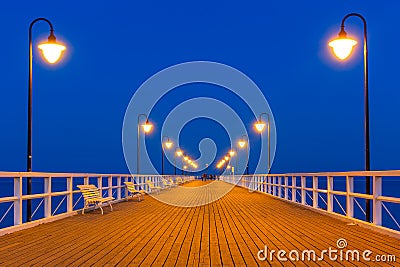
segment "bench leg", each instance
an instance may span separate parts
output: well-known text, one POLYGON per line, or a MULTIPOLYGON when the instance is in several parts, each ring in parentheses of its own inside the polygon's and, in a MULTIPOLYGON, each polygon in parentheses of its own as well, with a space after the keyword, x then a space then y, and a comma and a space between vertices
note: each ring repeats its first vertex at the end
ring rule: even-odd
POLYGON ((111 211, 113 211, 113 208, 110 201, 109 204, 111 211))
POLYGON ((100 203, 99 202, 98 206, 101 210, 101 213, 103 216, 104 212, 103 214, 102 204, 100 203))
POLYGON ((87 207, 87 203, 85 200, 84 205, 84 206, 82 210, 82 215, 84 215, 85 208, 87 207))

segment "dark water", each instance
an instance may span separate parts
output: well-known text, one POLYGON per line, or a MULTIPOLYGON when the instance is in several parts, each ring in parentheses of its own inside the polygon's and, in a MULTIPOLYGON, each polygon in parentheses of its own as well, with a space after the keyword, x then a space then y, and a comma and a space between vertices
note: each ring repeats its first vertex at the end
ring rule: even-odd
MULTIPOLYGON (((383 177, 383 196, 400 197, 400 177, 383 177)), ((10 212, 3 218, 4 214, 10 207, 12 203, 8 203, 0 203, 0 219, 4 218, 0 224, 0 228, 8 227, 13 225, 13 207, 10 212)), ((4 197, 13 196, 13 178, 0 179, 0 197, 4 197)), ((63 196, 52 197, 52 213, 56 210, 55 215, 65 212, 67 207, 66 201, 63 196)), ((66 178, 52 178, 52 191, 67 191, 66 178)), ((334 200, 334 211, 341 214, 345 214, 342 209, 346 210, 346 201, 345 196, 337 196, 334 200)), ((382 212, 383 216, 383 226, 396 230, 400 230, 387 211, 383 208, 382 212)), ((39 193, 43 193, 44 183, 42 178, 32 178, 32 191, 34 194, 39 193)), ((400 204, 384 203, 387 208, 400 224, 400 204)), ((355 192, 360 193, 365 193, 365 178, 354 178, 354 182, 355 192)), ((335 177, 334 182, 334 190, 339 191, 345 191, 346 185, 345 177, 335 177)), ((80 193, 74 194, 73 203, 75 206, 74 210, 79 209, 83 207, 83 200, 80 193)), ((364 220, 365 216, 360 207, 355 202, 354 207, 354 217, 359 219, 364 220)), ((33 221, 44 217, 44 211, 42 203, 33 217, 33 221)), ((319 207, 326 209, 326 194, 320 193, 323 200, 319 197, 319 207)), ((84 183, 83 178, 73 178, 73 184, 74 190, 78 190, 77 185, 84 183)), ((319 178, 319 189, 326 189, 326 178, 319 178)), ((36 199, 32 201, 32 211, 36 210, 42 199, 36 199)), ((26 222, 26 201, 23 201, 23 221, 26 222)), ((357 201, 365 212, 365 200, 356 198, 357 201)), ((306 198, 307 204, 312 205, 312 191, 306 198)), ((89 183, 97 185, 97 177, 89 178, 89 183)), ((312 188, 312 179, 307 178, 306 183, 306 187, 312 188)), ((105 176, 102 181, 103 187, 107 186, 108 179, 105 176)), ((26 194, 26 180, 24 177, 23 182, 23 193, 26 194)), ((117 180, 113 179, 113 186, 117 186, 117 180)), ((300 178, 298 178, 295 183, 300 186, 300 178)), ((116 189, 113 189, 113 196, 116 197, 116 189)), ((300 197, 297 193, 297 200, 300 201, 300 197)), ((124 190, 122 190, 122 197, 124 197, 124 190)), ((291 179, 289 179, 289 185, 291 185, 291 179)))

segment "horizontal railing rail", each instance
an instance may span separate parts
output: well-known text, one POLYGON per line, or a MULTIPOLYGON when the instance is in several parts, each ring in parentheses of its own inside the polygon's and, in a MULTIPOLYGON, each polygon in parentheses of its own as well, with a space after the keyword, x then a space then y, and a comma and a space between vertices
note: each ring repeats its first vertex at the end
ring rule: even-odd
MULTIPOLYGON (((400 170, 393 170, 389 171, 363 171, 341 172, 301 173, 273 174, 235 175, 226 175, 220 176, 221 180, 247 188, 252 191, 259 191, 280 198, 308 206, 315 209, 323 210, 329 213, 344 216, 351 219, 363 220, 355 215, 355 206, 359 209, 357 212, 365 215, 365 203, 368 199, 371 203, 372 217, 372 224, 379 227, 385 227, 400 233, 400 225, 385 203, 391 203, 387 205, 400 204, 400 195, 394 196, 383 195, 384 190, 383 185, 384 179, 393 178, 400 183, 400 170), (365 183, 365 177, 371 177, 373 192, 368 195, 358 188, 356 193, 355 182, 365 183), (383 224, 383 210, 387 213, 392 222, 393 227, 388 227, 383 224), (344 200, 340 201, 341 196, 344 200)), ((399 213, 400 207, 397 206, 396 212, 399 213)), ((398 194, 400 190, 396 190, 398 194)))
POLYGON ((80 173, 59 173, 37 172, 0 172, 0 235, 13 231, 11 228, 33 223, 26 221, 25 211, 28 199, 32 201, 32 220, 41 223, 46 221, 47 219, 52 220, 75 214, 83 208, 83 199, 77 185, 86 184, 93 184, 98 187, 102 196, 113 197, 115 202, 119 202, 127 197, 128 193, 124 182, 133 182, 137 188, 149 192, 148 181, 159 187, 166 187, 161 179, 172 179, 174 182, 179 176, 184 181, 193 180, 194 176, 170 175, 147 175, 125 174, 102 174, 80 173), (28 177, 32 179, 33 189, 33 193, 28 195, 25 190, 28 177))

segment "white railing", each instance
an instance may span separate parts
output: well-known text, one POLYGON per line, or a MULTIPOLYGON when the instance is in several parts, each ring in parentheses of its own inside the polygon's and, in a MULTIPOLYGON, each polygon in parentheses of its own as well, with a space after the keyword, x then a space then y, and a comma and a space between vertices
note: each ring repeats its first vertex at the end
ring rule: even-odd
POLYGON ((329 172, 321 173, 301 173, 275 174, 233 175, 220 176, 220 179, 233 184, 247 188, 252 191, 258 191, 272 195, 276 197, 311 207, 315 209, 322 210, 332 214, 341 215, 359 221, 363 220, 355 217, 355 204, 358 209, 358 213, 362 212, 365 216, 365 203, 368 199, 371 203, 372 215, 372 224, 378 227, 382 227, 382 218, 384 209, 395 227, 389 227, 396 232, 400 234, 400 225, 385 203, 400 204, 400 197, 390 196, 384 196, 382 193, 382 183, 383 179, 394 179, 400 183, 400 170, 392 171, 329 172), (365 179, 362 178, 371 177, 373 190, 372 194, 359 193, 355 191, 355 182, 361 182, 365 186, 365 179), (341 182, 343 190, 338 189, 341 182), (339 201, 340 198, 346 201, 339 201))
POLYGON ((124 182, 129 181, 134 182, 138 189, 142 189, 149 192, 149 188, 146 182, 151 181, 157 186, 164 187, 162 180, 171 178, 175 181, 176 177, 181 177, 184 181, 193 180, 194 176, 154 175, 107 174, 67 173, 17 172, 0 172, 0 235, 49 221, 73 215, 83 208, 83 201, 82 196, 77 186, 83 184, 93 184, 98 187, 102 196, 114 197, 116 203, 126 198, 127 192, 124 182), (26 210, 27 200, 32 201, 32 222, 26 222, 26 210), (32 181, 32 194, 24 194, 28 176, 32 181))

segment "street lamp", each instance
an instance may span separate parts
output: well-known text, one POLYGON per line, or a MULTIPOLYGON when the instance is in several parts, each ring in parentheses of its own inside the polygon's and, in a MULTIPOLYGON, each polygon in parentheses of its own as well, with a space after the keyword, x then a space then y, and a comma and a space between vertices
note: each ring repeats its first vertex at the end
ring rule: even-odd
POLYGON ((268 148, 268 175, 270 172, 271 164, 270 145, 270 118, 269 114, 264 112, 259 115, 259 119, 258 120, 254 125, 256 130, 261 134, 263 131, 266 125, 265 122, 262 121, 262 115, 265 115, 267 118, 267 130, 268 148))
POLYGON ((235 165, 232 170, 233 175, 234 174, 236 169, 237 169, 238 160, 237 151, 235 148, 233 150, 232 148, 229 152, 229 154, 231 158, 235 156, 236 154, 235 165))
POLYGON ((246 173, 248 176, 249 172, 249 168, 248 164, 249 158, 249 140, 247 135, 242 135, 241 139, 238 141, 238 145, 240 148, 244 148, 246 145, 246 173), (243 138, 246 137, 246 140, 243 138), (247 139, 247 143, 246 141, 247 139))
POLYGON ((137 130, 137 174, 140 174, 140 143, 139 139, 140 135, 140 126, 141 126, 145 134, 150 132, 152 129, 153 125, 149 122, 148 117, 146 114, 140 114, 138 115, 137 130), (140 119, 141 117, 145 117, 146 119, 145 123, 141 125, 140 124, 140 119))
MULTIPOLYGON (((350 56, 354 46, 358 43, 354 40, 348 37, 344 29, 344 24, 347 18, 352 17, 357 17, 361 19, 363 23, 364 29, 364 124, 365 146, 365 170, 368 171, 370 170, 370 137, 369 114, 369 104, 368 81, 368 53, 367 30, 367 26, 366 19, 361 15, 357 13, 350 13, 343 18, 341 24, 341 30, 339 33, 338 38, 329 42, 329 46, 332 47, 334 53, 339 59, 343 60, 350 56)), ((366 202, 366 221, 371 221, 370 206, 370 202, 369 198, 366 202)), ((366 194, 371 194, 370 178, 368 175, 366 178, 366 194)))
POLYGON ((181 149, 177 148, 175 148, 174 159, 174 175, 176 175, 176 156, 181 157, 183 155, 183 151, 181 149))
MULTIPOLYGON (((186 171, 188 167, 186 165, 182 168, 186 171)), ((184 174, 187 175, 187 174, 188 173, 184 174)))
MULTIPOLYGON (((38 47, 42 53, 43 57, 45 58, 48 63, 53 64, 57 62, 66 48, 65 46, 56 42, 56 38, 54 34, 54 29, 52 23, 48 19, 44 18, 37 18, 31 22, 29 29, 29 62, 28 95, 28 133, 27 156, 27 171, 30 172, 32 171, 32 79, 33 81, 32 74, 33 74, 32 69, 33 48, 32 41, 32 30, 33 26, 36 22, 43 21, 47 22, 50 28, 50 34, 47 42, 41 43, 38 47)), ((27 222, 31 221, 32 217, 31 215, 32 211, 31 206, 31 199, 27 199, 27 222)), ((32 192, 32 182, 31 177, 27 177, 27 193, 29 196, 32 192)))
POLYGON ((162 175, 164 175, 164 147, 163 149, 164 145, 167 149, 170 149, 172 147, 173 143, 174 142, 170 141, 169 137, 165 136, 163 136, 162 139, 161 151, 162 163, 162 175), (164 138, 168 139, 164 142, 164 138))

